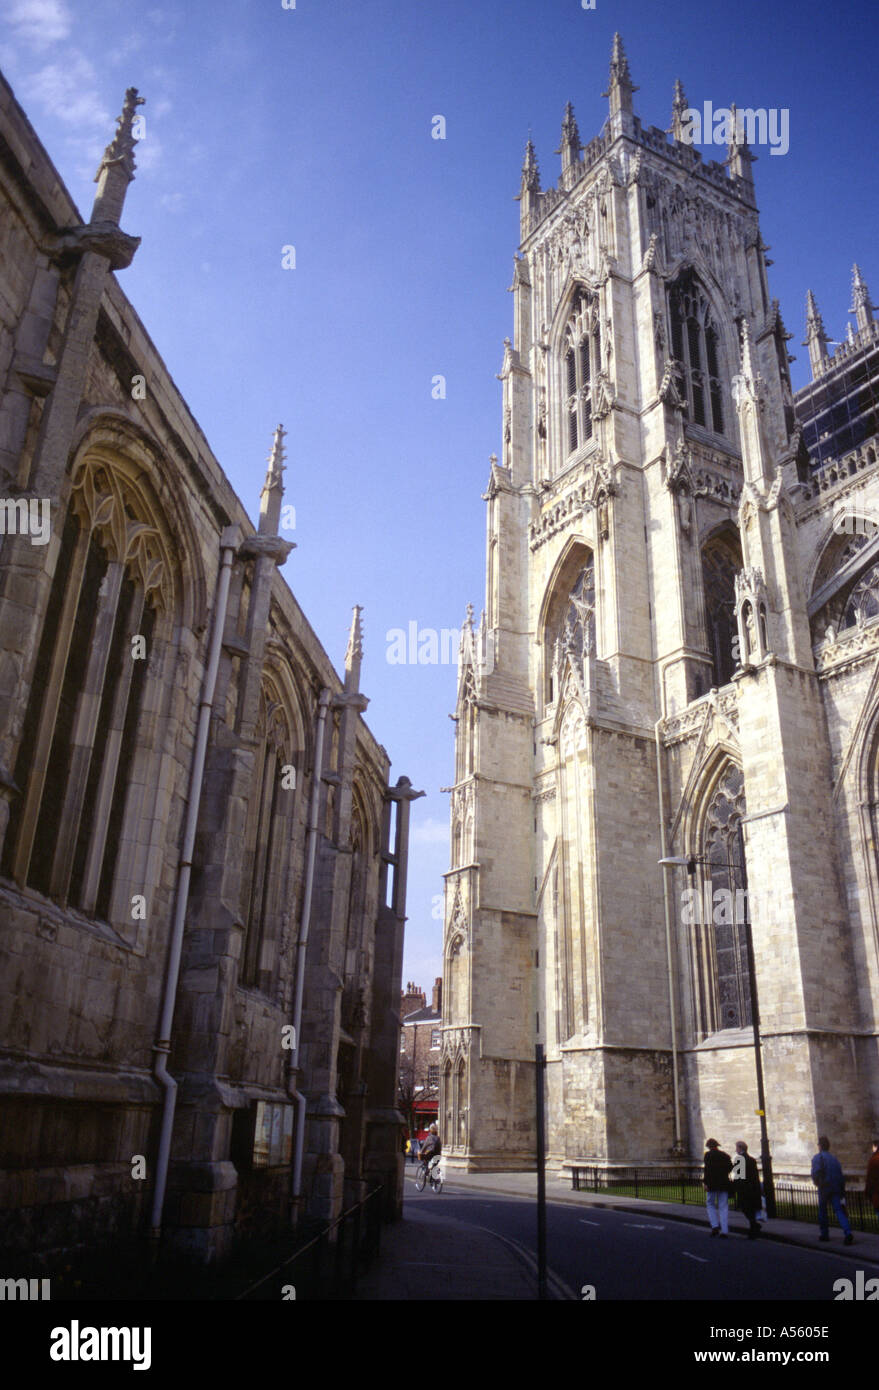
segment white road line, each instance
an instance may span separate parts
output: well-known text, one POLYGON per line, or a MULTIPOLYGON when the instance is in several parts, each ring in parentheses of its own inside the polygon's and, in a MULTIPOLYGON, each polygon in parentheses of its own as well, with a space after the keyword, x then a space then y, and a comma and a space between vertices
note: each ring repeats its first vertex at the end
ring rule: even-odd
POLYGON ((707 1259, 694 1255, 687 1251, 683 1251, 682 1254, 687 1257, 698 1261, 702 1263, 708 1263, 707 1259))
POLYGON ((665 1229, 665 1227, 661 1225, 650 1225, 635 1223, 624 1223, 625 1226, 634 1229, 638 1229, 657 1230, 661 1231, 665 1229))
POLYGON ((589 1221, 584 1219, 580 1219, 579 1224, 586 1224, 591 1226, 600 1227, 600 1223, 592 1222, 594 1221, 589 1221))

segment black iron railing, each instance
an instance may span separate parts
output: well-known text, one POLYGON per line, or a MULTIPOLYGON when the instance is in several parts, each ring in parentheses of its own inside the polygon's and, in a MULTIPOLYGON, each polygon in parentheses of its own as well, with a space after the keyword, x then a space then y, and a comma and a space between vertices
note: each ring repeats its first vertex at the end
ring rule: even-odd
POLYGON ((317 1233, 303 1246, 238 1296, 238 1300, 257 1301, 291 1299, 350 1299, 355 1293, 358 1278, 379 1254, 382 1213, 382 1186, 377 1186, 365 1198, 345 1211, 334 1221, 317 1233))
POLYGON ((701 1179, 701 1169, 626 1167, 610 1169, 593 1166, 572 1168, 572 1177, 574 1190, 689 1204, 704 1204, 705 1195, 701 1179))
MULTIPOLYGON (((705 1199, 701 1167, 658 1168, 648 1167, 622 1167, 610 1169, 597 1166, 577 1166, 572 1169, 572 1186, 575 1191, 588 1191, 608 1195, 691 1205, 704 1205, 705 1199)), ((797 1220, 818 1224, 818 1190, 808 1182, 798 1183, 775 1179, 776 1219, 797 1220)), ((853 1189, 846 1193, 846 1210, 852 1228, 864 1232, 879 1233, 879 1215, 861 1189, 853 1189)), ((837 1224, 831 1207, 829 1208, 830 1224, 837 1224)))

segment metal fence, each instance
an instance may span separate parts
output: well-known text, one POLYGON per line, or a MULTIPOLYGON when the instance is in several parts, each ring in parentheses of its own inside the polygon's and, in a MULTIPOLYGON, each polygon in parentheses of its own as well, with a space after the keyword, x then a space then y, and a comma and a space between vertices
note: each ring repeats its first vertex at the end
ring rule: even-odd
MULTIPOLYGON (((575 1191, 590 1191, 607 1195, 704 1206, 705 1190, 702 1184, 702 1167, 696 1165, 682 1168, 624 1167, 609 1169, 596 1166, 580 1166, 572 1168, 572 1186, 575 1191)), ((776 1205, 776 1219, 801 1220, 818 1225, 818 1191, 812 1184, 776 1180, 774 1186, 776 1205)), ((846 1192, 846 1210, 852 1228, 864 1232, 879 1233, 879 1215, 860 1188, 846 1192)), ((830 1224, 837 1224, 831 1207, 829 1211, 830 1224)), ((735 1210, 736 1204, 733 1197, 730 1204, 735 1210)))
POLYGON ((350 1299, 354 1295, 359 1277, 379 1254, 382 1213, 382 1186, 377 1186, 365 1198, 345 1211, 288 1258, 237 1296, 240 1301, 277 1301, 284 1298, 302 1300, 350 1299))

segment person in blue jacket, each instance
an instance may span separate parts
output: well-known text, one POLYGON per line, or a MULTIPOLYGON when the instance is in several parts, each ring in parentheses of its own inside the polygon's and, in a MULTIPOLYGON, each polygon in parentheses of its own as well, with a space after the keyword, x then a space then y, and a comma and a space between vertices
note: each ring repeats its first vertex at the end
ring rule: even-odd
POLYGON ((840 1162, 830 1151, 830 1142, 827 1136, 821 1135, 818 1140, 819 1152, 812 1158, 811 1169, 812 1181, 818 1190, 819 1226, 821 1241, 829 1241, 828 1203, 832 1205, 835 1215, 844 1234, 844 1245, 853 1244, 853 1236, 845 1209, 845 1180, 840 1162))

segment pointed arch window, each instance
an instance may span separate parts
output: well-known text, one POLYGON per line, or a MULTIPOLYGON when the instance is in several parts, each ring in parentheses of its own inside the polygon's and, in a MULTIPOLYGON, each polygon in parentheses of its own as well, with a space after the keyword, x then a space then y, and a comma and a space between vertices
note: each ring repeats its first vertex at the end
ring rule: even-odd
POLYGON ((13 776, 23 795, 14 803, 4 847, 4 873, 62 904, 117 925, 131 923, 131 850, 147 777, 136 761, 144 745, 150 674, 159 668, 155 655, 159 619, 170 611, 170 576, 165 541, 158 520, 151 516, 143 490, 129 480, 123 462, 118 472, 108 461, 90 457, 77 468, 48 602, 13 776))
POLYGON ((824 639, 830 627, 834 632, 871 623, 879 616, 879 560, 860 559, 860 552, 866 549, 872 538, 867 535, 853 535, 842 544, 829 547, 817 572, 814 587, 815 591, 827 585, 836 572, 845 572, 849 577, 842 577, 837 589, 811 619, 813 643, 824 639))
POLYGON ((731 763, 719 778, 706 809, 702 836, 701 875, 696 892, 693 933, 698 1021, 703 1036, 722 1029, 751 1027, 752 1020, 748 951, 749 911, 742 822, 746 812, 743 773, 731 763))
POLYGON ((724 433, 723 393, 721 377, 719 335, 713 319, 710 303, 694 273, 690 270, 681 275, 669 291, 669 308, 673 354, 682 371, 683 383, 690 419, 693 423, 718 434, 724 433))
POLYGON ((459 702, 459 710, 456 729, 456 752, 457 780, 461 782, 473 774, 475 763, 477 718, 476 705, 476 689, 472 669, 467 667, 459 702))
POLYGON ((593 438, 594 392, 601 366, 600 322, 597 298, 580 289, 576 295, 564 334, 562 395, 564 402, 565 426, 565 452, 568 457, 587 444, 593 438))
POLYGON ((737 533, 733 527, 709 539, 702 548, 702 571, 707 627, 707 645, 711 656, 713 669, 712 682, 718 688, 728 684, 738 663, 735 577, 742 568, 742 557, 737 533))
POLYGON ((449 1137, 454 1134, 454 1100, 452 1078, 452 1064, 449 1058, 443 1065, 441 1080, 441 1095, 440 1106, 444 1119, 443 1134, 447 1148, 451 1146, 449 1137))
POLYGON ((553 704, 560 694, 558 687, 567 659, 582 666, 584 659, 595 650, 595 573, 594 558, 590 553, 566 596, 567 601, 555 604, 555 621, 547 624, 546 647, 547 703, 553 704))
POLYGON ((262 686, 256 732, 257 748, 245 827, 241 907, 246 932, 242 963, 242 984, 268 989, 274 972, 279 909, 283 896, 283 884, 291 835, 296 776, 292 740, 286 715, 274 689, 262 686))
POLYGON ((361 977, 362 953, 363 949, 367 891, 367 877, 369 850, 369 835, 367 818, 360 792, 355 792, 353 799, 349 841, 351 853, 351 872, 345 942, 344 981, 346 994, 352 991, 361 977))

